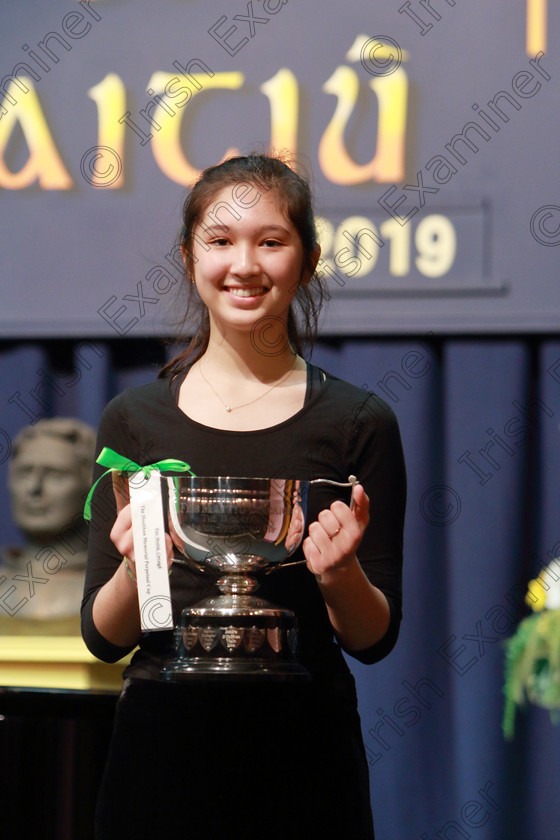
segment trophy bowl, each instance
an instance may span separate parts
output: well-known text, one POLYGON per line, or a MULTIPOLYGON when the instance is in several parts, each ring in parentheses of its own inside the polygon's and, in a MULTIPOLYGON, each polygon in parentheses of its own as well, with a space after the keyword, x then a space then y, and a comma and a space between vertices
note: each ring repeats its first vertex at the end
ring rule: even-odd
POLYGON ((181 475, 166 477, 169 502, 168 525, 174 544, 183 555, 187 564, 211 571, 215 576, 220 594, 184 609, 176 633, 176 656, 162 668, 161 679, 174 682, 199 678, 264 678, 280 680, 309 679, 308 671, 297 661, 297 621, 292 611, 272 605, 254 594, 259 586, 257 576, 283 566, 301 543, 304 534, 309 481, 273 478, 199 477, 181 475))

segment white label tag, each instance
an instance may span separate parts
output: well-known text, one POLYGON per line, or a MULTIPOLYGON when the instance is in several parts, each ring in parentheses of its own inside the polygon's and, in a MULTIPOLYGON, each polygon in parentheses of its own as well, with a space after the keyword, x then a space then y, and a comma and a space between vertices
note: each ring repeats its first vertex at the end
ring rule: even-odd
POLYGON ((133 535, 141 628, 145 631, 153 631, 173 629, 173 620, 165 537, 160 473, 154 469, 146 479, 140 472, 130 476, 129 485, 133 535))

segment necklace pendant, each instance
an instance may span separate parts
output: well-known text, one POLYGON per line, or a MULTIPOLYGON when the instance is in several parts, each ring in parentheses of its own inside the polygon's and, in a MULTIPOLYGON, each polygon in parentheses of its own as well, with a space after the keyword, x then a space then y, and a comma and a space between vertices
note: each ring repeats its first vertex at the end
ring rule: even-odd
POLYGON ((225 408, 227 412, 231 412, 232 410, 232 408, 230 406, 226 405, 225 408))

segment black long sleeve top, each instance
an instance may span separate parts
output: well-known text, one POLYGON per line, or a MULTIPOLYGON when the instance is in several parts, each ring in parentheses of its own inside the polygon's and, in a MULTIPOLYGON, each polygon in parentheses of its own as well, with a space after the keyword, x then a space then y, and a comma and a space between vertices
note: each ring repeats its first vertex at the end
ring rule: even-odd
MULTIPOLYGON (((163 379, 123 392, 111 401, 103 413, 98 431, 97 454, 106 446, 143 466, 169 457, 188 462, 196 475, 295 478, 307 480, 322 477, 344 482, 354 473, 370 497, 370 520, 357 554, 368 580, 385 594, 390 608, 390 624, 384 638, 367 649, 346 652, 365 663, 374 663, 388 654, 396 642, 401 618, 402 547, 406 489, 404 460, 398 425, 392 410, 380 398, 309 365, 307 395, 303 408, 286 421, 272 427, 248 432, 227 431, 204 426, 190 419, 177 405, 178 380, 163 379)), ((299 625, 299 657, 313 675, 334 676, 349 672, 314 577, 303 564, 278 570, 264 578, 258 595, 295 612, 299 625)), ((82 608, 82 633, 89 650, 100 659, 114 662, 130 651, 109 643, 96 629, 91 614, 97 591, 111 578, 122 559, 108 536, 117 513, 110 478, 105 476, 96 489, 93 500, 88 563, 82 608)), ((181 609, 217 592, 213 579, 174 563, 170 580, 176 623, 181 609)), ((126 676, 155 676, 164 659, 172 654, 173 631, 144 633, 126 676)), ((321 484, 310 486, 307 520, 308 525, 336 498, 343 497, 339 488, 321 484)), ((102 474, 104 468, 95 465, 94 480, 102 474)), ((291 560, 302 559, 301 547, 291 560)))

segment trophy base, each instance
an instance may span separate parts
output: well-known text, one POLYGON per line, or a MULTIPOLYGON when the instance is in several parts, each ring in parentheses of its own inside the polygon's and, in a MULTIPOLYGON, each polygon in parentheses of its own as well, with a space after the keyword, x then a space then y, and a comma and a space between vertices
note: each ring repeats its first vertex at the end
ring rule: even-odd
POLYGON ((162 668, 159 679, 169 682, 179 682, 199 680, 204 681, 213 680, 248 681, 252 680, 285 682, 290 681, 308 681, 310 677, 309 672, 302 665, 295 663, 272 664, 265 661, 259 662, 255 660, 246 662, 224 659, 215 659, 211 661, 203 658, 186 658, 178 660, 174 660, 162 668))
POLYGON ((176 631, 177 643, 175 657, 163 667, 159 678, 166 681, 177 682, 193 680, 262 680, 277 681, 310 680, 309 672, 296 660, 297 624, 295 616, 291 611, 274 607, 263 600, 249 595, 220 595, 183 610, 180 624, 176 631))

